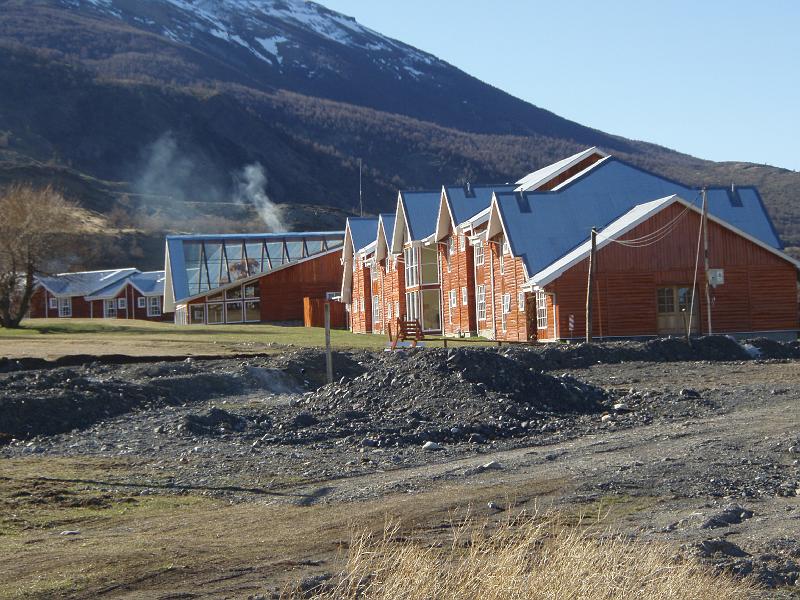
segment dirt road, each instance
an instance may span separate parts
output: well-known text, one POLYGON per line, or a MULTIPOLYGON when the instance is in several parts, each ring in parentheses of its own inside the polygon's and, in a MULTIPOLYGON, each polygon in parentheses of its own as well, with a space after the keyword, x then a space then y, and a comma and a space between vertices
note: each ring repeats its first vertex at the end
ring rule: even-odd
POLYGON ((800 452, 800 361, 793 360, 719 362, 629 363, 568 370, 562 374, 605 391, 605 408, 584 414, 543 418, 535 431, 475 443, 456 437, 436 451, 424 451, 416 445, 362 445, 360 437, 293 443, 255 444, 262 431, 232 429, 213 435, 180 431, 188 415, 207 416, 213 405, 255 423, 271 410, 302 412, 302 395, 243 391, 209 400, 143 408, 99 422, 86 429, 14 444, 0 450, 0 552, 15 559, 0 563, 0 597, 237 598, 270 594, 289 581, 338 570, 338 559, 353 528, 380 530, 387 519, 401 519, 405 534, 432 542, 448 538, 450 522, 467 513, 500 520, 511 511, 557 508, 573 515, 603 516, 603 524, 646 541, 665 541, 679 552, 756 579, 769 587, 763 597, 794 597, 800 562, 800 452))

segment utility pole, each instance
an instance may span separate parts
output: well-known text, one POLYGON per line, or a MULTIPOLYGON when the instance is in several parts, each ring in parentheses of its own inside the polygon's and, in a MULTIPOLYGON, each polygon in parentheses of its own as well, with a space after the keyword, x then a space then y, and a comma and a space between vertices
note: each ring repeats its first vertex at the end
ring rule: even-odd
POLYGON ((595 267, 596 241, 597 231, 594 226, 591 231, 591 248, 589 258, 588 280, 587 285, 586 314, 586 343, 592 343, 593 321, 592 323, 593 303, 594 275, 595 267))
POLYGON ((362 159, 360 158, 358 159, 359 171, 359 197, 360 217, 363 217, 363 205, 362 182, 362 159))
POLYGON ((326 364, 326 379, 329 384, 333 382, 333 369, 331 345, 331 331, 330 308, 330 300, 326 298, 324 305, 324 316, 325 338, 326 364))
POLYGON ((704 246, 705 285, 707 313, 707 334, 712 336, 713 332, 712 328, 711 305, 710 285, 709 276, 709 260, 708 237, 708 212, 707 193, 705 187, 702 190, 703 207, 702 212, 702 219, 704 246))

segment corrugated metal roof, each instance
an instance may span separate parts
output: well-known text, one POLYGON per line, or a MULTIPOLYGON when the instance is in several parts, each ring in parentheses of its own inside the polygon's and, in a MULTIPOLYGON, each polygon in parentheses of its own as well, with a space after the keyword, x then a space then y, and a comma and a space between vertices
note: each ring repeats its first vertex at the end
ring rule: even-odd
POLYGON ((350 230, 353 243, 353 248, 356 252, 360 250, 376 240, 378 219, 375 217, 351 217, 347 219, 347 224, 350 230))
POLYGON ((151 271, 149 272, 143 272, 135 274, 130 278, 130 282, 144 295, 163 295, 165 278, 165 271, 151 271))
POLYGON ((466 186, 445 186, 446 197, 456 225, 463 223, 478 213, 486 209, 490 205, 493 192, 506 192, 513 191, 516 186, 509 184, 483 184, 479 185, 471 185, 468 190, 466 186))
MULTIPOLYGON (((587 172, 567 187, 551 192, 502 193, 496 195, 513 253, 525 262, 528 274, 539 272, 585 240, 592 227, 603 227, 638 204, 676 194, 697 206, 701 206, 700 191, 645 171, 612 157, 587 172)), ((772 247, 780 250, 781 244, 757 191, 753 188, 738 188, 739 206, 730 200, 727 188, 708 189, 709 212, 713 215, 772 247)))
POLYGON ((37 278, 37 282, 44 287, 52 294, 58 296, 89 296, 102 289, 117 284, 122 280, 137 272, 136 268, 123 268, 110 270, 75 272, 37 278))
POLYGON ((435 232, 439 206, 441 198, 441 190, 434 191, 400 192, 408 220, 407 225, 410 232, 411 240, 423 240, 435 232))

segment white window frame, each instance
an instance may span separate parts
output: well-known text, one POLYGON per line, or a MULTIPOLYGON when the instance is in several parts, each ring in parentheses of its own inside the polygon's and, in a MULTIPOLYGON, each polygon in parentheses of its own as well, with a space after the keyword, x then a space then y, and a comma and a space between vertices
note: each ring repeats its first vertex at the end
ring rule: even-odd
POLYGON ((387 303, 386 312, 387 322, 391 322, 392 318, 393 311, 392 310, 392 304, 393 303, 389 302, 387 303))
POLYGON ((448 250, 448 255, 453 257, 456 253, 456 244, 454 239, 452 235, 451 234, 448 238, 447 244, 448 250))
POLYGON ((409 320, 420 320, 419 293, 418 291, 406 292, 406 318, 409 320))
POLYGON ((59 306, 58 298, 51 296, 49 299, 48 306, 50 310, 56 310, 60 307, 59 306))
POLYGON ((418 261, 419 257, 418 248, 413 247, 403 249, 404 261, 404 267, 405 283, 406 287, 413 287, 419 285, 419 280, 418 261))
POLYGON ((394 302, 395 308, 394 312, 398 319, 399 317, 400 319, 400 305, 399 300, 398 300, 394 302))
POLYGON ((103 318, 108 319, 117 317, 117 311, 116 304, 114 299, 103 299, 103 318))
POLYGON ((486 285, 477 285, 476 288, 476 311, 477 317, 479 321, 486 321, 486 285))
POLYGON ((381 307, 380 299, 379 295, 372 295, 372 319, 373 323, 380 323, 381 307))
POLYGON ((127 308, 127 298, 122 297, 124 298, 118 298, 117 301, 117 309, 120 310, 126 310, 127 308))
POLYGON ((59 305, 58 303, 59 318, 68 318, 72 317, 72 297, 62 297, 58 299, 59 305))
POLYGON ((501 327, 504 332, 507 330, 507 316, 510 312, 510 301, 511 293, 504 293, 501 297, 502 310, 501 311, 501 327))
POLYGON ((220 302, 207 303, 206 308, 206 324, 212 325, 213 324, 225 324, 225 310, 224 303, 220 301, 220 302), (210 308, 212 305, 217 306, 222 306, 221 315, 221 320, 212 322, 210 320, 210 308))
POLYGON ((536 292, 537 325, 537 329, 548 329, 547 294, 542 290, 536 292))
POLYGON ((466 250, 466 235, 462 233, 463 234, 459 234, 459 243, 460 249, 462 252, 466 250))
POLYGON ((147 317, 156 317, 162 315, 161 298, 160 296, 151 296, 147 298, 147 317))
POLYGON ((137 299, 137 307, 138 309, 142 309, 147 308, 147 300, 145 296, 139 296, 137 299))
POLYGON ((499 272, 501 275, 505 274, 505 262, 504 257, 505 255, 503 251, 505 246, 505 245, 504 241, 500 247, 499 258, 499 272))
POLYGON ((458 304, 458 294, 457 289, 451 289, 448 294, 449 298, 449 302, 448 303, 449 307, 448 314, 449 318, 449 322, 452 326, 453 322, 453 317, 454 313, 457 308, 458 304))
POLYGON ((524 312, 525 310, 525 295, 524 291, 519 291, 517 300, 518 304, 518 311, 520 312, 524 312))
POLYGON ((479 240, 477 244, 474 246, 474 250, 475 266, 483 266, 485 263, 485 249, 482 241, 479 240))
POLYGON ((461 289, 462 303, 463 307, 468 305, 468 290, 467 286, 463 286, 461 289))

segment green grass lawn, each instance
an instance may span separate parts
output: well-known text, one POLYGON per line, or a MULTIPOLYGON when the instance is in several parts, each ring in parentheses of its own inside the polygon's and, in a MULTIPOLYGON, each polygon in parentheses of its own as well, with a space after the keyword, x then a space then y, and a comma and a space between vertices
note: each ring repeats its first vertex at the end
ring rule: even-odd
MULTIPOLYGON (((124 354, 147 355, 219 354, 276 351, 282 346, 324 347, 324 329, 298 326, 265 324, 237 325, 207 325, 177 326, 173 324, 131 320, 71 319, 67 320, 47 319, 24 320, 21 328, 13 330, 0 328, 0 356, 57 356, 71 354, 124 354)), ((385 335, 373 334, 362 335, 340 330, 333 330, 331 336, 332 346, 341 349, 381 349, 386 347, 388 340, 385 335)), ((465 341, 448 340, 448 345, 483 345, 491 343, 484 340, 465 341)), ((444 344, 439 337, 425 341, 426 347, 440 347, 444 344)))

